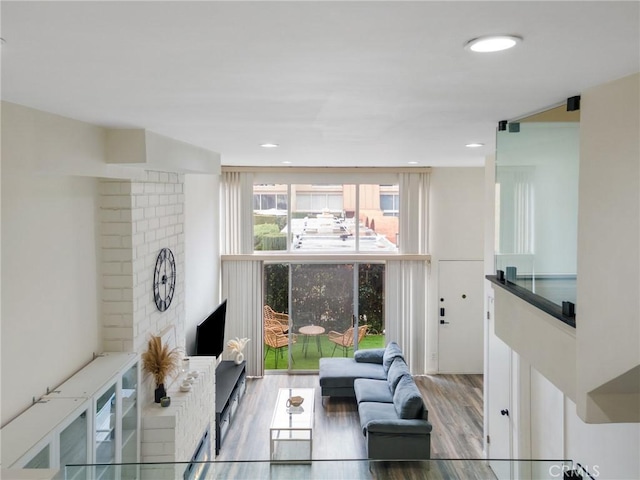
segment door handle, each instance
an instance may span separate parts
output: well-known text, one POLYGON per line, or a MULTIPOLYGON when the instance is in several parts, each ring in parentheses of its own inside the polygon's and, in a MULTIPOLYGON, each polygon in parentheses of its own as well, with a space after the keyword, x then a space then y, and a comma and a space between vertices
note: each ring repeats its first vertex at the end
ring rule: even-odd
POLYGON ((502 409, 501 412, 500 412, 502 416, 509 416, 509 413, 508 409, 502 409))
POLYGON ((450 324, 450 322, 446 322, 445 320, 441 319, 440 322, 440 324, 450 324))

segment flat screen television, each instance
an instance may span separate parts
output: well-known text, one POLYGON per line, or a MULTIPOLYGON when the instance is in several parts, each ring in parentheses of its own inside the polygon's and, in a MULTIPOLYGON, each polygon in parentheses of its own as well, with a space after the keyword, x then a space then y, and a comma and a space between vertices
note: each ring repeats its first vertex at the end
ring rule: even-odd
POLYGON ((227 300, 225 299, 212 313, 197 326, 196 337, 196 356, 213 356, 217 357, 224 351, 224 340, 227 300))

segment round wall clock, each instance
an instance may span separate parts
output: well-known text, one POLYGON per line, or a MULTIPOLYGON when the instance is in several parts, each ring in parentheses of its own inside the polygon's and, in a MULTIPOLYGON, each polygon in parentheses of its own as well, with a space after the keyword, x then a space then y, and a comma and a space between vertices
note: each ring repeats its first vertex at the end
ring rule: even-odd
POLYGON ((158 255, 154 271, 153 290, 155 303, 159 311, 165 311, 170 305, 175 291, 176 275, 176 269, 175 260, 173 254, 169 248, 163 248, 158 255))

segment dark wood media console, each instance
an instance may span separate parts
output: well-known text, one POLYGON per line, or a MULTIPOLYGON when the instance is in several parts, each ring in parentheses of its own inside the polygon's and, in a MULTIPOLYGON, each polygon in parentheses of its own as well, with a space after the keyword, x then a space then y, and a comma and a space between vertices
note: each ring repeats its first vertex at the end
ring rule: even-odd
POLYGON ((218 454, 225 436, 232 422, 240 401, 244 394, 246 389, 246 362, 237 365, 232 361, 222 361, 216 369, 216 381, 215 426, 216 430, 215 443, 215 453, 218 454))

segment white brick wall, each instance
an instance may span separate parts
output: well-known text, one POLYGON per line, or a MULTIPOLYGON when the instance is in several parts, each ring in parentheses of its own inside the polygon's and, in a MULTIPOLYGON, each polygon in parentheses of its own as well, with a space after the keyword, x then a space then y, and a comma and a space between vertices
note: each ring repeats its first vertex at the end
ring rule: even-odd
POLYGON ((156 335, 172 324, 176 330, 176 339, 179 346, 184 346, 184 211, 183 174, 149 171, 143 180, 117 180, 103 179, 100 183, 101 202, 102 306, 104 349, 108 351, 130 351, 143 352, 150 334, 156 335), (176 288, 171 306, 164 312, 159 312, 155 306, 152 289, 153 269, 160 249, 170 247, 176 260, 177 272, 176 288))
MULTIPOLYGON (((149 171, 143 180, 119 180, 103 179, 100 183, 101 200, 102 308, 104 350, 144 353, 150 335, 158 335, 168 326, 175 326, 177 346, 183 347, 185 342, 184 269, 184 176, 180 174, 149 171), (177 272, 176 287, 171 305, 165 312, 158 311, 155 305, 152 286, 154 268, 159 251, 166 246, 172 250, 176 262, 177 272)), ((179 392, 179 381, 169 386, 168 395, 172 396, 172 407, 163 408, 153 402, 153 390, 155 386, 148 375, 144 375, 141 387, 142 422, 141 457, 142 462, 189 461, 206 427, 210 425, 212 442, 215 431, 215 359, 207 357, 192 358, 192 368, 202 372, 192 390, 187 393, 179 392)))
POLYGON ((102 180, 99 185, 101 230, 100 234, 102 262, 102 309, 103 343, 105 351, 133 351, 133 303, 134 279, 132 273, 133 250, 132 241, 132 207, 131 182, 127 180, 102 180))

